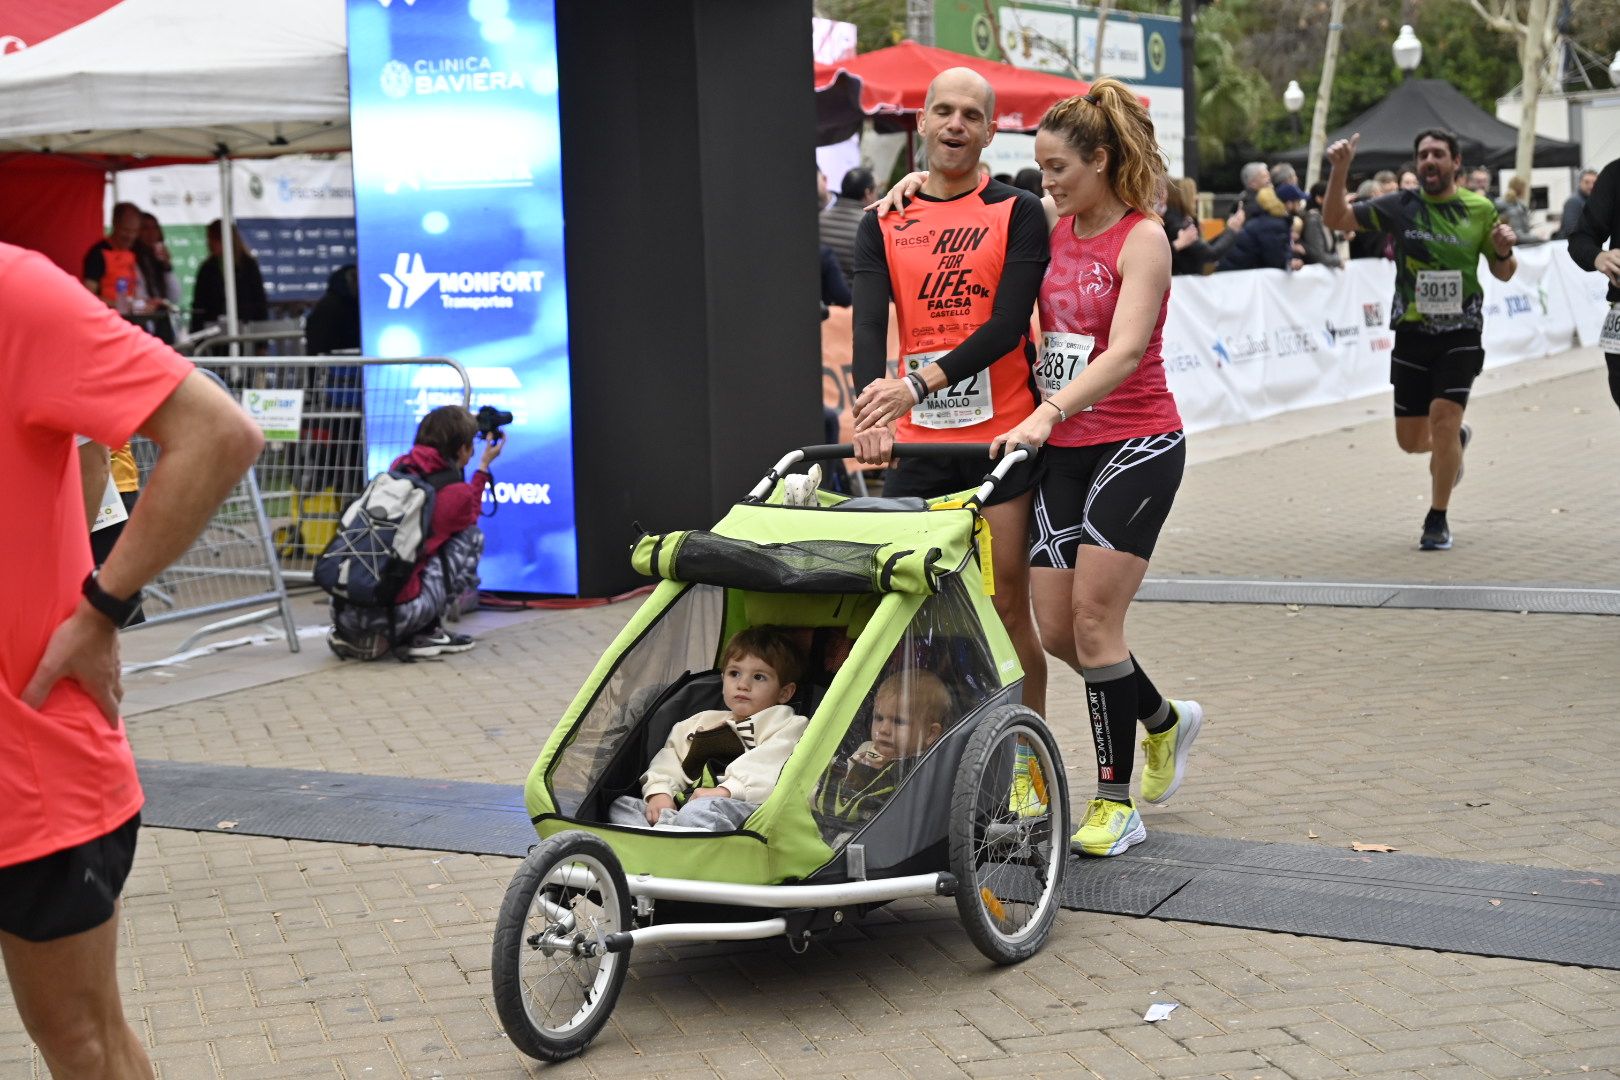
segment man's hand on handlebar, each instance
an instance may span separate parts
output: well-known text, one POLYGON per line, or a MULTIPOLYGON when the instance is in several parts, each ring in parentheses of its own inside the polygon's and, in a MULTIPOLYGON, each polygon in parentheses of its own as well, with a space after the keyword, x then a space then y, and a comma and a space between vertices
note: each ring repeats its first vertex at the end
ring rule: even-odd
POLYGON ((891 460, 894 443, 893 425, 883 425, 856 432, 853 438, 854 455, 859 462, 868 465, 886 465, 891 460))
POLYGON ((902 378, 883 378, 872 381, 858 396, 854 408, 855 428, 856 434, 875 427, 891 424, 912 409, 916 401, 908 381, 902 378))

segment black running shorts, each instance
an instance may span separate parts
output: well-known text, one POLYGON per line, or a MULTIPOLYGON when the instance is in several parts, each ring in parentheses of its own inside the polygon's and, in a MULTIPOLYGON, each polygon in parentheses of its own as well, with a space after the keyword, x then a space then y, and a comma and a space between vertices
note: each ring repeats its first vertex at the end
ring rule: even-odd
POLYGON ((1045 446, 1046 470, 1035 500, 1031 566, 1072 570, 1076 564, 1079 545, 1086 544, 1127 552, 1149 560, 1181 481, 1185 464, 1185 438, 1182 431, 1082 447, 1045 446))
POLYGON ((1390 381, 1393 387, 1394 411, 1397 418, 1429 415, 1431 400, 1443 398, 1466 408, 1473 383, 1483 369, 1484 355, 1480 330, 1459 330, 1436 334, 1427 334, 1412 330, 1397 330, 1392 355, 1390 381))
POLYGON ((0 868, 0 930, 28 941, 44 942, 88 931, 106 922, 112 915, 133 863, 140 821, 139 813, 108 834, 21 864, 0 868))
MULTIPOLYGON (((978 488, 996 464, 989 456, 965 455, 935 458, 899 458, 885 479, 883 495, 891 497, 912 496, 930 499, 978 488)), ((1041 479, 1044 453, 1043 449, 1013 468, 998 485, 984 505, 993 506, 1010 501, 1035 488, 1041 479)))

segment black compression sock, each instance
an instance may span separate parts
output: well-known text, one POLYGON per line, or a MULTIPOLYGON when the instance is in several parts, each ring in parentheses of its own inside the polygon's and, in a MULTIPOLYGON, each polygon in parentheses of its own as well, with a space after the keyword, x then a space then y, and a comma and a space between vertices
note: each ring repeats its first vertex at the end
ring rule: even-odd
POLYGON ((1100 668, 1081 668, 1086 685, 1088 709, 1098 761, 1098 797, 1120 802, 1129 802, 1129 788, 1134 758, 1133 740, 1138 713, 1136 666, 1129 657, 1123 661, 1100 668))
POLYGON ((1447 511, 1443 509, 1436 509, 1431 507, 1426 516, 1425 521, 1425 527, 1432 525, 1442 525, 1447 524, 1447 511))
POLYGON ((1174 711, 1169 702, 1155 686, 1133 654, 1130 658, 1135 670, 1138 700, 1137 704, 1138 718, 1150 734, 1157 734, 1174 725, 1176 719, 1174 711))

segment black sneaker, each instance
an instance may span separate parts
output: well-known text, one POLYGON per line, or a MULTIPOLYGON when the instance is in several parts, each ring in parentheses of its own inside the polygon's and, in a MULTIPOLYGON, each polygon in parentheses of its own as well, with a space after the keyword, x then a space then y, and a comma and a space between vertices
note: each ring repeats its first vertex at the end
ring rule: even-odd
POLYGON ((1420 541, 1420 551, 1449 550, 1452 546, 1452 535, 1445 518, 1431 513, 1425 520, 1420 541))
POLYGON ((334 627, 328 631, 327 642, 330 650, 341 659, 350 659, 364 661, 375 660, 386 651, 386 646, 378 649, 378 640, 374 637, 364 641, 353 641, 334 627))
POLYGON ((403 650, 406 655, 418 658, 435 656, 445 653, 457 653, 469 651, 476 643, 473 638, 467 635, 445 631, 442 627, 436 625, 415 635, 403 650))
MULTIPOLYGON (((1472 433, 1470 424, 1464 423, 1460 426, 1459 438, 1464 456, 1471 440, 1472 433)), ((1460 458, 1456 475, 1454 480, 1453 487, 1459 485, 1464 476, 1464 461, 1460 458)))

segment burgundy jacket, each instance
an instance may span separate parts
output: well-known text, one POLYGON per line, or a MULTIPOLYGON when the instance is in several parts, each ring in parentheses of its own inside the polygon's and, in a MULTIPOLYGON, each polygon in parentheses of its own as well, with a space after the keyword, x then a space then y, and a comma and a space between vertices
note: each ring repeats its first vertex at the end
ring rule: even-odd
MULTIPOLYGON (((483 493, 491 475, 481 469, 476 471, 471 482, 453 480, 438 492, 430 531, 419 559, 409 579, 397 595, 395 603, 402 604, 420 595, 422 573, 429 559, 436 555, 450 537, 474 525, 478 519, 483 493)), ((409 452, 396 459, 390 469, 408 467, 425 477, 452 467, 436 448, 416 444, 409 452)))

